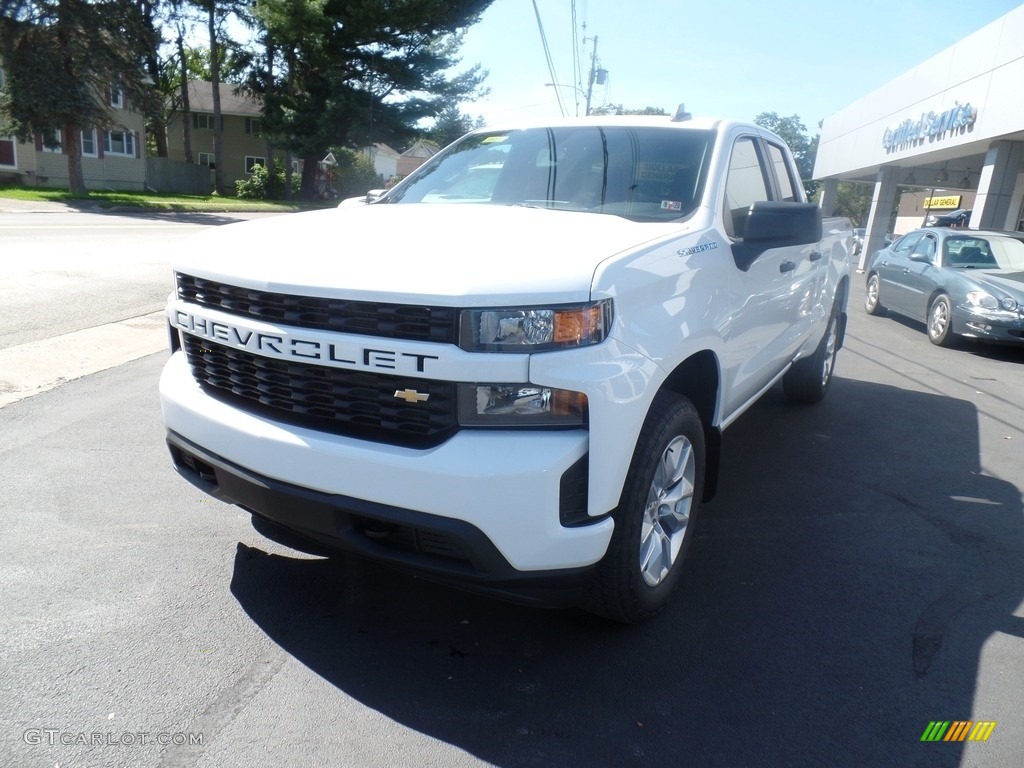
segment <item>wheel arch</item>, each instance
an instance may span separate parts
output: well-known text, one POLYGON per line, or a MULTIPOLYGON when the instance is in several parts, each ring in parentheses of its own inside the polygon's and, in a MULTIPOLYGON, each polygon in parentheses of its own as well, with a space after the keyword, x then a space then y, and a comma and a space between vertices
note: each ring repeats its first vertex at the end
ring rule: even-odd
POLYGON ((849 275, 843 275, 840 280, 837 286, 834 299, 834 307, 838 309, 839 329, 836 351, 843 348, 848 319, 848 302, 850 293, 850 289, 849 285, 850 281, 849 275))
POLYGON ((712 350, 702 350, 685 359, 672 371, 661 386, 660 391, 670 391, 685 396, 692 402, 700 417, 705 437, 705 468, 702 501, 710 501, 717 489, 721 449, 721 430, 717 424, 721 383, 721 370, 718 358, 712 350))

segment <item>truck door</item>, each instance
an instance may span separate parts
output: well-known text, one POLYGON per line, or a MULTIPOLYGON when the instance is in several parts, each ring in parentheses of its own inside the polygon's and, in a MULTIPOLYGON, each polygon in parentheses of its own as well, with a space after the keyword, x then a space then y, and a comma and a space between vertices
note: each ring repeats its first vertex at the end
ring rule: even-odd
MULTIPOLYGON (((730 394, 725 413, 731 413, 752 398, 783 370, 812 330, 814 320, 812 310, 821 259, 812 245, 768 249, 745 270, 733 265, 730 287, 730 304, 732 311, 725 338, 725 375, 732 380, 724 390, 730 394)), ((748 211, 753 203, 765 200, 782 200, 766 144, 756 135, 740 135, 733 141, 725 184, 723 218, 724 231, 734 241, 741 241, 748 211)), ((791 201, 796 196, 790 188, 791 201)))

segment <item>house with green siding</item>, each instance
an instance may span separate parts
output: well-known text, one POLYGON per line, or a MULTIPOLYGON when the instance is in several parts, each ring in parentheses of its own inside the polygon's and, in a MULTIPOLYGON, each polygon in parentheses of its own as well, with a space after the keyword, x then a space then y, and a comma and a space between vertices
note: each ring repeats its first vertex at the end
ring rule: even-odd
MULTIPOLYGON (((91 128, 81 132, 82 168, 87 189, 113 189, 142 191, 146 185, 144 116, 132 109, 124 92, 113 83, 104 94, 114 119, 109 129, 91 128)), ((0 183, 16 183, 24 186, 62 188, 69 185, 68 168, 63 131, 57 130, 46 137, 37 136, 27 143, 15 137, 0 112, 0 183)), ((0 65, 0 91, 4 86, 3 69, 0 65)))

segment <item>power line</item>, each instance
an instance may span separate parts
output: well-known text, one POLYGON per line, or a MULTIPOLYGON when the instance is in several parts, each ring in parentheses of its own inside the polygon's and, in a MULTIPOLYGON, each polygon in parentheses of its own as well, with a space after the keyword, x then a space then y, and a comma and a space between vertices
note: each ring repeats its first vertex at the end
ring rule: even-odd
MULTIPOLYGON (((536 0, 532 0, 543 47, 551 81, 555 84, 559 82, 555 72, 554 65, 550 52, 536 0)), ((566 112, 558 87, 554 88, 562 117, 566 117, 566 112)))

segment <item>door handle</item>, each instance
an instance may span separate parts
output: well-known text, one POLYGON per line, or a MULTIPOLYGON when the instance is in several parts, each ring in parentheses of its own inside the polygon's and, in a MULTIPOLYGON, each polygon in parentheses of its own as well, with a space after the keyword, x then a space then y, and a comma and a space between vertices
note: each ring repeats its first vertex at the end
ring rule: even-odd
POLYGON ((809 261, 814 262, 820 260, 822 257, 822 253, 819 251, 812 251, 809 255, 809 261))
POLYGON ((795 270, 796 266, 794 262, 789 260, 783 261, 780 265, 780 272, 785 273, 795 270))

